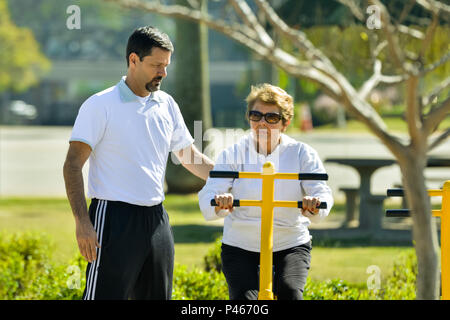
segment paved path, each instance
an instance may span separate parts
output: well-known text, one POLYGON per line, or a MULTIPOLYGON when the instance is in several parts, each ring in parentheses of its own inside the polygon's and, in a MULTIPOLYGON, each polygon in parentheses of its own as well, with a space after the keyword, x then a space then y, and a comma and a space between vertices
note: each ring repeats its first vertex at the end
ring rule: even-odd
MULTIPOLYGON (((65 196, 65 192, 62 169, 68 146, 68 141, 71 131, 71 127, 16 127, 0 126, 0 196, 65 196)), ((310 133, 292 136, 296 139, 309 144, 316 149, 323 160, 329 157, 345 156, 372 157, 382 157, 391 156, 388 150, 374 136, 359 133, 349 134, 310 133)), ((355 187, 359 185, 359 177, 354 169, 336 164, 326 163, 325 167, 330 177, 329 184, 337 198, 342 197, 338 190, 342 184, 355 187)), ((376 193, 384 193, 386 188, 400 181, 400 172, 398 166, 382 168, 375 172, 372 182, 372 191, 376 193)), ((428 169, 430 175, 450 178, 450 168, 439 169, 428 169)), ((434 151, 433 154, 445 154, 450 155, 450 139, 434 151)), ((87 166, 84 170, 85 180, 87 177, 87 166)))

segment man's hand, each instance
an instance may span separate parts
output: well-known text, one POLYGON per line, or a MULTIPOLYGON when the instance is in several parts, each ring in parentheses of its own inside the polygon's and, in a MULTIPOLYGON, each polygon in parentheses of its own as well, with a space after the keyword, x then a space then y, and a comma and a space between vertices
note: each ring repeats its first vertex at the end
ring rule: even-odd
POLYGON ((215 200, 217 204, 217 205, 215 208, 215 212, 217 213, 221 210, 226 209, 224 210, 229 210, 230 214, 233 210, 233 195, 230 193, 223 193, 225 194, 215 195, 215 200))
POLYGON ((77 222, 76 225, 76 236, 78 244, 79 249, 81 254, 87 261, 91 263, 97 259, 96 249, 101 247, 97 239, 97 234, 91 222, 89 221, 77 222))
POLYGON ((315 197, 305 196, 302 201, 302 213, 304 216, 309 218, 314 216, 318 214, 319 210, 316 206, 319 206, 321 202, 320 202, 319 198, 315 197))

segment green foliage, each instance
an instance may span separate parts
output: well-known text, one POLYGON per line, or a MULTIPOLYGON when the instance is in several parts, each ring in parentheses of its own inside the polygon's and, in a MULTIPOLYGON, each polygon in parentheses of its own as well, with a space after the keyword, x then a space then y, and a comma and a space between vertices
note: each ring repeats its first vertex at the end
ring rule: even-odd
POLYGON ((51 261, 51 254, 53 246, 49 238, 43 234, 26 232, 28 233, 18 233, 7 236, 0 233, 0 299, 8 300, 13 299, 20 300, 24 299, 43 300, 70 299, 77 299, 81 297, 84 285, 81 273, 85 268, 85 263, 80 256, 73 260, 67 265, 58 265, 51 261), (70 282, 73 275, 77 280, 70 282))
POLYGON ((417 260, 414 253, 410 252, 410 253, 401 254, 394 263, 392 274, 385 280, 385 285, 381 287, 379 291, 374 294, 374 298, 385 300, 414 300, 416 297, 416 280, 418 271, 417 266, 417 260))
MULTIPOLYGON (((352 284, 340 279, 335 279, 324 281, 315 281, 308 276, 304 291, 304 299, 307 300, 411 300, 415 299, 415 292, 416 288, 415 283, 417 275, 417 263, 415 255, 413 252, 401 254, 394 263, 393 271, 381 285, 379 290, 368 290, 366 284, 352 284)), ((204 258, 204 267, 206 271, 215 274, 221 271, 221 237, 219 237, 204 258)))
MULTIPOLYGON (((309 28, 305 29, 305 33, 314 45, 325 53, 338 70, 344 74, 349 79, 351 83, 358 87, 372 75, 373 71, 373 66, 372 55, 374 48, 373 42, 381 43, 385 39, 385 35, 382 30, 376 31, 375 34, 369 33, 365 25, 352 25, 342 28, 335 26, 316 25, 309 28)), ((446 25, 438 25, 431 43, 424 57, 424 63, 428 65, 441 59, 449 49, 448 45, 448 41, 450 34, 450 28, 446 25)), ((427 91, 431 90, 440 81, 447 77, 450 69, 450 64, 448 63, 442 65, 433 72, 424 77, 423 87, 427 91)), ((399 33, 400 46, 411 52, 418 53, 422 46, 422 41, 410 36, 406 34, 399 33)), ((378 56, 383 65, 383 73, 388 74, 395 74, 396 68, 388 49, 386 47, 378 56)), ((426 34, 426 27, 422 26, 414 26, 414 28, 426 34)))
POLYGON ((177 300, 228 300, 228 289, 224 275, 221 273, 214 271, 207 272, 198 268, 195 268, 188 270, 187 266, 183 265, 176 265, 174 275, 174 281, 172 299, 177 300))
POLYGON ((189 269, 184 265, 176 264, 174 275, 174 287, 172 299, 179 300, 228 300, 228 289, 225 278, 221 270, 221 243, 222 237, 219 236, 204 257, 204 270, 197 268, 189 269))
POLYGON ((305 287, 304 292, 304 299, 307 300, 359 300, 363 294, 363 293, 358 286, 349 284, 345 281, 337 279, 329 280, 321 282, 312 280, 308 277, 305 287))
POLYGON ((18 91, 24 90, 37 82, 39 75, 48 70, 50 66, 50 62, 40 51, 39 46, 30 30, 26 28, 19 28, 11 20, 6 0, 0 0, 0 92, 6 89, 11 88, 18 91))
MULTIPOLYGON (((67 264, 56 264, 51 257, 51 253, 54 247, 48 236, 44 234, 27 232, 8 235, 0 233, 0 300, 46 300, 81 299, 83 290, 85 286, 85 271, 87 262, 79 254, 67 264)), ((417 263, 414 253, 410 252, 399 256, 394 265, 392 273, 382 282, 379 290, 368 290, 365 284, 352 284, 342 280, 336 279, 325 281, 315 281, 308 277, 304 292, 304 299, 309 300, 388 300, 415 299, 415 284, 417 273, 417 263)), ((228 300, 228 289, 226 281, 221 269, 220 250, 220 239, 219 237, 205 257, 205 270, 197 268, 189 268, 185 265, 175 264, 173 291, 172 300, 228 300)))
POLYGON ((204 262, 205 270, 208 272, 214 271, 219 272, 221 272, 222 268, 221 259, 221 243, 222 237, 218 237, 215 241, 213 245, 204 257, 204 262))
POLYGON ((313 281, 308 278, 305 288, 304 295, 305 299, 318 300, 415 300, 416 295, 417 260, 415 255, 412 251, 407 253, 402 253, 394 264, 393 271, 381 285, 378 290, 368 290, 365 284, 355 285, 338 279, 330 280, 323 282, 313 281))

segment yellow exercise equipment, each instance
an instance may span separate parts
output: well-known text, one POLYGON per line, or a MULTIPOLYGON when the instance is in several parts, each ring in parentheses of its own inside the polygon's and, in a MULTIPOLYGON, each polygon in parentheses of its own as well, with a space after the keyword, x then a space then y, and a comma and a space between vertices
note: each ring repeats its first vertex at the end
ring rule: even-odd
MULTIPOLYGON (((432 210, 432 215, 441 219, 441 276, 442 296, 442 300, 450 300, 450 226, 450 180, 444 183, 443 189, 432 189, 428 190, 428 195, 431 197, 438 196, 442 197, 442 201, 441 210, 432 210)), ((391 217, 406 217, 410 215, 410 209, 399 209, 393 210, 386 210, 386 216, 391 217)), ((387 196, 396 196, 401 197, 405 195, 403 189, 387 189, 387 196)))
MULTIPOLYGON (((302 201, 274 201, 274 179, 281 179, 304 180, 328 180, 328 175, 324 173, 276 173, 272 162, 267 162, 263 164, 262 172, 248 172, 226 171, 210 171, 210 178, 239 178, 262 179, 262 200, 249 200, 235 199, 232 206, 257 206, 261 207, 261 240, 260 263, 260 283, 258 296, 258 300, 272 300, 275 298, 273 292, 272 270, 273 260, 273 219, 274 215, 273 211, 274 207, 289 207, 302 208, 302 201)), ((323 201, 317 208, 326 208, 327 204, 323 201)), ((215 200, 211 199, 211 205, 216 206, 215 200)))

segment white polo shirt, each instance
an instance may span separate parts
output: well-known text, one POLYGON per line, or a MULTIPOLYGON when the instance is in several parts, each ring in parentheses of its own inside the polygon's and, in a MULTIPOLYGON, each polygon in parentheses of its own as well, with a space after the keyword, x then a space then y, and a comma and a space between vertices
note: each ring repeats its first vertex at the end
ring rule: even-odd
POLYGON ((186 126, 178 105, 170 95, 160 90, 152 93, 146 99, 137 96, 127 87, 124 76, 118 84, 94 95, 89 98, 82 104, 75 122, 70 140, 83 142, 89 145, 92 150, 89 160, 88 197, 116 201, 120 201, 143 206, 152 206, 160 203, 165 199, 163 190, 165 171, 169 152, 180 150, 189 146, 194 141, 186 126))
MULTIPOLYGON (((253 133, 246 135, 237 143, 227 148, 219 155, 215 165, 214 170, 249 172, 261 172, 263 164, 268 161, 273 163, 276 172, 295 173, 326 173, 323 165, 316 151, 307 144, 297 141, 284 134, 281 135, 281 142, 270 155, 265 156, 256 152, 253 133)), ((327 203, 327 209, 320 209, 318 214, 310 219, 302 215, 299 208, 274 207, 273 241, 273 251, 280 251, 306 243, 311 239, 308 227, 312 222, 318 222, 328 215, 333 204, 333 199, 331 190, 324 181, 308 180, 287 180, 275 179, 274 200, 302 201, 303 196, 314 196, 327 203)), ((256 252, 260 252, 261 232, 261 207, 235 207, 233 211, 225 217, 222 242, 229 245, 256 252)), ((229 193, 233 194, 234 199, 260 200, 262 195, 262 179, 254 179, 208 178, 206 184, 198 194, 200 208, 206 220, 219 219, 226 210, 221 210, 217 215, 209 201, 217 194, 229 193)))

